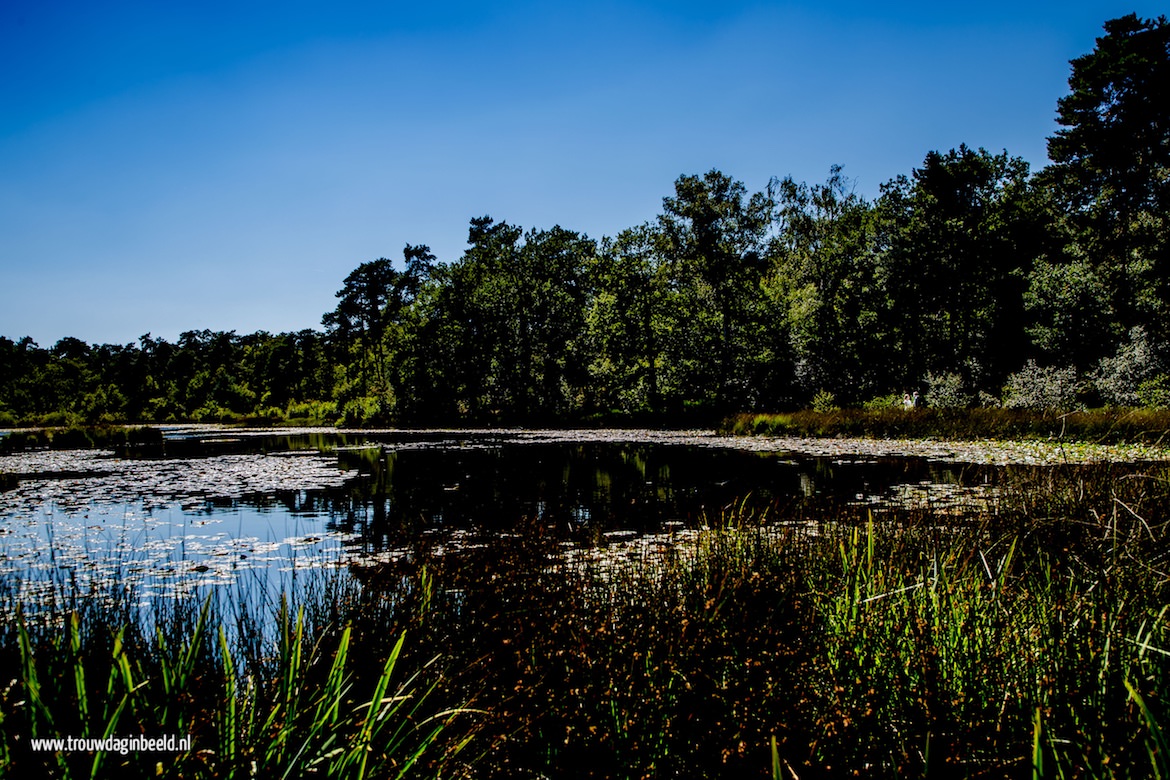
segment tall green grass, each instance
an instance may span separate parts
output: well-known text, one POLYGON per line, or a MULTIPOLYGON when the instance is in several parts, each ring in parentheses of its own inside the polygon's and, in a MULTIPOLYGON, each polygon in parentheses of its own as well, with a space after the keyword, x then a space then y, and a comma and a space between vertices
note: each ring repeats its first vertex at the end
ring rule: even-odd
MULTIPOLYGON (((246 603, 232 617, 221 598, 169 603, 125 623, 95 604, 72 611, 41 610, 29 616, 20 606, 5 624, 3 651, 16 674, 0 695, 0 775, 27 777, 340 777, 346 778, 429 777, 459 766, 457 759, 472 731, 451 732, 450 726, 467 711, 443 705, 435 692, 443 676, 435 658, 408 652, 410 631, 363 636, 359 645, 353 621, 337 622, 331 614, 348 608, 330 600, 346 593, 335 589, 308 595, 309 604, 294 608, 283 598, 273 615, 262 615, 246 603), (192 748, 178 753, 60 752, 33 751, 32 738, 107 737, 190 735, 192 748)), ((398 631, 392 619, 384 627, 398 631)))

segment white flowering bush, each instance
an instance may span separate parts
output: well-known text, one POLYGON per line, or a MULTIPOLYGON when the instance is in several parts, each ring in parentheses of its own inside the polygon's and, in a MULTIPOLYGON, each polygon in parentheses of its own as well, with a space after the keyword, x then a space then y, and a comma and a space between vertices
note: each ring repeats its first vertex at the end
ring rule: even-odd
POLYGON ((957 373, 948 373, 936 374, 928 372, 924 378, 926 388, 924 397, 927 405, 934 408, 945 409, 952 409, 965 408, 972 404, 973 396, 968 390, 962 376, 957 373))
POLYGON ((1143 387, 1148 388, 1159 376, 1165 374, 1164 369, 1151 346, 1145 329, 1140 325, 1130 330, 1127 341, 1122 344, 1114 356, 1102 359, 1093 373, 1091 379, 1103 402, 1115 406, 1143 406, 1156 405, 1143 400, 1143 387))
POLYGON ((1043 367, 1037 365, 1034 360, 1029 360, 1022 370, 1009 376, 1004 388, 1003 407, 1008 408, 1015 408, 1041 410, 1066 410, 1074 408, 1080 387, 1075 368, 1043 367))

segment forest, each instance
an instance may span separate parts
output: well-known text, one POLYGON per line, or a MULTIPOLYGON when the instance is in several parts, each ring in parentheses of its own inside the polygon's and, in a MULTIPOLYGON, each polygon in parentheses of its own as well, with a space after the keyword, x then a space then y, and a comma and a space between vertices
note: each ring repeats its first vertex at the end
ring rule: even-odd
POLYGON ((400 257, 363 261, 344 279, 320 327, 292 333, 187 331, 172 342, 146 334, 132 344, 91 344, 71 337, 44 348, 29 338, 0 338, 0 425, 260 420, 360 425, 469 424, 473 425, 705 420, 740 412, 828 406, 897 406, 908 392, 936 408, 995 406, 1026 408, 1170 406, 1170 73, 1170 24, 1131 15, 1106 22, 1093 51, 1071 61, 1069 91, 1056 105, 1058 128, 1048 140, 1049 164, 1035 172, 1019 156, 966 146, 927 153, 920 166, 883 184, 876 199, 863 198, 837 165, 817 184, 776 177, 759 193, 719 170, 678 177, 655 219, 598 239, 564 227, 528 228, 485 216, 472 218, 463 256, 441 260, 425 245, 406 244, 400 257))

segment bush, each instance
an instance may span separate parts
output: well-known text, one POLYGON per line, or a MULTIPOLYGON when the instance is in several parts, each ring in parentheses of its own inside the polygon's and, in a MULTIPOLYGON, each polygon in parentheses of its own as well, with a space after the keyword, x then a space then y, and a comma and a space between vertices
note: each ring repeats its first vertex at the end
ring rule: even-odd
POLYGON ((864 410, 874 411, 897 408, 902 408, 904 404, 903 397, 896 393, 877 397, 863 403, 864 410))
POLYGON ((345 403, 338 425, 342 427, 359 427, 388 424, 390 420, 390 415, 392 404, 379 397, 373 396, 364 396, 349 400, 345 403))
POLYGON ((281 422, 284 418, 284 413, 282 409, 272 406, 259 408, 259 410, 249 418, 254 421, 260 421, 272 423, 281 422))
POLYGON ((1136 395, 1139 404, 1144 407, 1156 409, 1163 409, 1170 408, 1170 375, 1160 374, 1143 382, 1139 386, 1136 395))
POLYGON ((1127 342, 1121 345, 1114 357, 1103 358, 1090 378, 1105 404, 1121 406, 1151 405, 1141 399, 1142 388, 1163 375, 1163 368, 1150 345, 1144 327, 1138 326, 1130 330, 1127 342))
POLYGON ((1004 399, 1003 404, 1005 408, 1043 410, 1068 410, 1076 407, 1076 400, 1080 385, 1077 380, 1075 368, 1040 367, 1033 360, 1029 360, 1022 370, 1010 376, 1004 388, 1004 399))
POLYGON ((209 402, 197 410, 191 415, 194 422, 213 423, 237 423, 244 421, 244 415, 235 412, 220 406, 213 402, 209 402))
POLYGON ((81 425, 82 421, 79 416, 74 413, 58 410, 34 418, 34 424, 41 427, 67 427, 81 425))
POLYGON ((812 401, 812 409, 817 412, 824 413, 838 411, 839 409, 835 402, 835 397, 833 393, 827 390, 822 389, 817 392, 812 401))
POLYGON ((285 411, 285 419, 290 421, 294 420, 315 424, 331 424, 338 419, 338 408, 336 403, 332 401, 311 400, 302 402, 290 402, 285 411))
POLYGON ((934 374, 928 372, 924 379, 926 385, 925 400, 928 406, 941 409, 958 409, 970 407, 974 398, 967 389, 961 375, 957 373, 934 374))

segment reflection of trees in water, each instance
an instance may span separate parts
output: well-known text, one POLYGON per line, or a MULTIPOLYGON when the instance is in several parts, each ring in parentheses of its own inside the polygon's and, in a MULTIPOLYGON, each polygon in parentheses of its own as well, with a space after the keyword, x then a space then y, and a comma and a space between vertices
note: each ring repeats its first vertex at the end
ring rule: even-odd
POLYGON ((328 514, 330 530, 359 535, 360 548, 373 552, 400 548, 423 534, 513 532, 521 523, 534 520, 563 539, 585 543, 611 531, 658 532, 667 522, 692 526, 717 522, 730 507, 764 508, 778 503, 827 498, 846 500, 887 489, 892 485, 929 479, 956 480, 954 470, 917 459, 795 460, 770 454, 699 448, 588 442, 571 443, 394 449, 393 445, 339 450, 339 465, 363 473, 342 488, 299 499, 309 510, 328 514))

